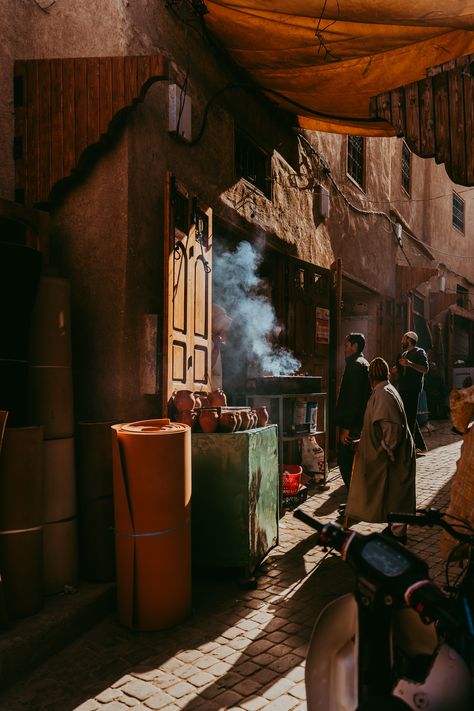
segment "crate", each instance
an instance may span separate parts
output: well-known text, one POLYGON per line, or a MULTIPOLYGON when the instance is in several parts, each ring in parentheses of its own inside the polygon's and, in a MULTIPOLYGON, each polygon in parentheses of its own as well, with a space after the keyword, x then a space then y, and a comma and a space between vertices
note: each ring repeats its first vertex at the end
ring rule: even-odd
POLYGON ((308 494, 308 488, 304 485, 300 485, 298 490, 296 494, 292 495, 287 495, 283 494, 282 501, 282 508, 289 510, 294 509, 306 501, 308 494))

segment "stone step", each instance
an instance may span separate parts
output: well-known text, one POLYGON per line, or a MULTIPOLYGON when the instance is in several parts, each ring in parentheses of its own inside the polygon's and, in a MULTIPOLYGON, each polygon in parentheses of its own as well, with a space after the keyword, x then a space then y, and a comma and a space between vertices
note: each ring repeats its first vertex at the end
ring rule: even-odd
POLYGON ((44 607, 36 614, 24 619, 12 621, 10 627, 0 633, 0 689, 4 689, 9 685, 70 643, 89 629, 111 612, 115 606, 115 584, 111 583, 101 584, 81 583, 75 592, 68 594, 59 594, 46 597, 44 607))

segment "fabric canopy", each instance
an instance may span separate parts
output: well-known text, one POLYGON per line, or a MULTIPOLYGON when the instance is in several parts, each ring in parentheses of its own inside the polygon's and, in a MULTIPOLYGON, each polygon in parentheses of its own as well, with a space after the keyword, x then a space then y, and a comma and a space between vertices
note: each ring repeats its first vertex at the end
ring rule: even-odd
POLYGON ((208 12, 204 17, 207 26, 238 65, 246 71, 249 77, 268 97, 282 108, 296 114, 301 127, 316 130, 379 136, 395 135, 395 129, 385 121, 369 116, 370 97, 424 78, 428 68, 445 63, 474 51, 474 2, 470 0, 336 0, 236 0, 231 2, 205 0, 208 12))

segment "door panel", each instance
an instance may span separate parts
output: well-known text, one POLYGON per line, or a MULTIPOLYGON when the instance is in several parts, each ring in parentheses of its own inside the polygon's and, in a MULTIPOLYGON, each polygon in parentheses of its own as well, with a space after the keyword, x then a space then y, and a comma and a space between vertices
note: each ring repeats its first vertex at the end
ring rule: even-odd
POLYGON ((165 267, 163 377, 163 411, 166 412, 168 402, 174 390, 185 389, 210 389, 209 381, 211 349, 212 259, 212 211, 195 197, 171 174, 167 174, 165 196, 165 222, 164 261, 165 267))
POLYGON ((186 313, 187 309, 188 283, 188 271, 187 264, 188 262, 186 248, 183 243, 176 243, 172 257, 173 263, 173 326, 174 330, 186 333, 187 320, 186 313))
POLYGON ((208 370, 207 366, 208 348, 196 345, 194 349, 194 381, 199 384, 204 385, 208 382, 208 370))
POLYGON ((209 334, 208 315, 209 311, 208 304, 209 287, 208 283, 210 275, 206 270, 206 266, 202 257, 198 257, 195 262, 195 291, 198 296, 194 302, 194 324, 195 336, 206 340, 209 334))
POLYGON ((186 382, 186 343, 174 340, 171 360, 172 362, 172 377, 173 381, 184 383, 186 382))

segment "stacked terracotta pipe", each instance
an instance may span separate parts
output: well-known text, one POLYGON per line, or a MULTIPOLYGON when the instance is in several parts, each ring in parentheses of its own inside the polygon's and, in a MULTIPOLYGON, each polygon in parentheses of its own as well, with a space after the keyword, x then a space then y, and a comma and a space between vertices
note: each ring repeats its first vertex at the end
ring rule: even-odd
POLYGON ((44 472, 43 529, 44 592, 49 593, 58 592, 77 583, 78 566, 77 557, 77 528, 74 453, 73 400, 70 333, 70 292, 68 280, 53 276, 43 276, 40 281, 31 330, 29 379, 30 413, 32 421, 44 425, 44 472))
POLYGON ((141 630, 155 630, 174 626, 190 613, 191 601, 191 538, 190 534, 191 494, 191 431, 188 426, 163 419, 138 422, 113 426, 113 460, 118 609, 120 621, 126 626, 141 630))
POLYGON ((0 614, 2 627, 8 617, 23 617, 37 612, 42 604, 42 464, 43 430, 41 426, 31 427, 28 415, 28 370, 30 322, 36 296, 41 267, 41 253, 23 245, 0 242, 0 435, 0 493, 0 614))
POLYGON ((113 503, 113 482, 111 436, 111 427, 116 421, 108 422, 77 422, 76 439, 77 483, 79 523, 80 559, 81 576, 86 580, 93 582, 107 582, 113 580, 115 576, 114 526, 113 503))

